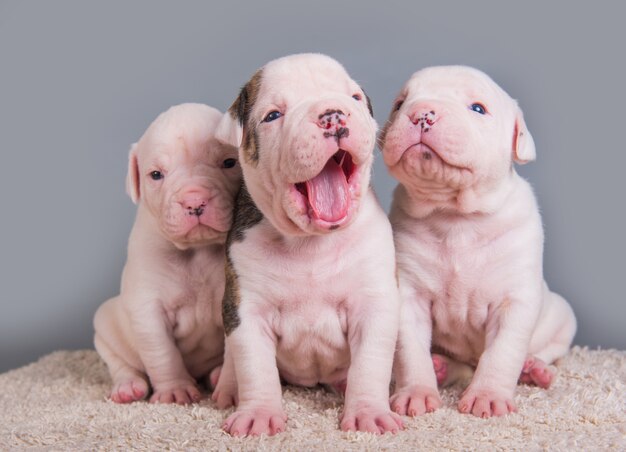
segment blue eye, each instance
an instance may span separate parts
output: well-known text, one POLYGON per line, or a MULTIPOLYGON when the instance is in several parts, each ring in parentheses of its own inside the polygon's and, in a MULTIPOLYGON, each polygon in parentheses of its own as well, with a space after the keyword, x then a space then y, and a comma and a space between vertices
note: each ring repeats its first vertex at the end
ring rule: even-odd
POLYGON ((237 161, 236 159, 232 158, 228 158, 223 161, 222 168, 231 168, 235 166, 237 161))
POLYGON ((274 110, 267 114, 266 116, 263 120, 263 122, 270 122, 275 120, 281 117, 282 115, 283 114, 276 110, 274 110))
POLYGON ((163 179, 164 176, 163 175, 160 171, 153 171, 150 173, 150 177, 154 180, 156 181, 157 180, 163 179))
POLYGON ((486 107, 483 105, 479 103, 475 103, 470 106, 470 108, 471 110, 478 113, 483 115, 486 114, 486 107))
POLYGON ((360 101, 362 99, 361 95, 357 93, 352 96, 352 98, 358 101, 360 101))

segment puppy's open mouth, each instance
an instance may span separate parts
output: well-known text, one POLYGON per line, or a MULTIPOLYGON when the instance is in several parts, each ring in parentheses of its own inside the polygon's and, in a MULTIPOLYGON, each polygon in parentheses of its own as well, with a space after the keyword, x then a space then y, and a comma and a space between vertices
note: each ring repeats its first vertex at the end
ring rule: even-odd
POLYGON ((307 181, 295 184, 296 189, 305 197, 310 208, 309 215, 313 218, 333 223, 344 219, 348 214, 351 196, 349 183, 357 168, 349 152, 339 149, 326 163, 322 171, 315 177, 307 181))

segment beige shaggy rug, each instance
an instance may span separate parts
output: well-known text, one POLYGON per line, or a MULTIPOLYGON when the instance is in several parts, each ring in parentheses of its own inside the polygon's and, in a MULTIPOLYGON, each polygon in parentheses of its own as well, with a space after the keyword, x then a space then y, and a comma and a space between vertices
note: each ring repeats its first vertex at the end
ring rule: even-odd
POLYGON ((218 428, 229 411, 216 410, 209 399, 192 406, 154 405, 144 402, 127 405, 118 405, 106 400, 110 382, 105 366, 94 351, 55 352, 30 365, 0 375, 0 450, 219 450, 318 450, 329 451, 352 450, 555 450, 571 451, 626 450, 626 351, 607 350, 593 351, 576 347, 558 364, 559 376, 549 391, 520 385, 516 398, 520 412, 502 418, 480 419, 458 413, 455 407, 462 388, 454 387, 443 392, 445 407, 432 414, 413 419, 405 418, 405 430, 396 435, 379 436, 361 433, 345 433, 338 430, 338 417, 342 404, 341 398, 320 389, 284 388, 284 403, 289 418, 287 431, 274 437, 232 438, 218 428))

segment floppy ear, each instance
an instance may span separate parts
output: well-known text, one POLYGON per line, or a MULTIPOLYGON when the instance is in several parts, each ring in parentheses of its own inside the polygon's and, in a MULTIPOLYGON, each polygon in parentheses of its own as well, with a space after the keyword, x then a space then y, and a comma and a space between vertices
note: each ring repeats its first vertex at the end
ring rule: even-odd
POLYGON ((128 170, 126 181, 126 190, 131 199, 136 205, 139 200, 140 196, 140 181, 138 164, 137 155, 137 143, 134 143, 131 147, 129 155, 128 170))
POLYGON ((221 143, 239 148, 241 146, 243 133, 243 128, 238 117, 233 116, 232 109, 239 100, 238 98, 230 109, 223 115, 216 128, 215 133, 215 138, 221 143))
POLYGON ((515 121, 513 143, 513 160, 519 164, 524 164, 536 159, 536 151, 534 141, 526 126, 521 109, 518 109, 515 121))
POLYGON ((243 138, 243 129, 247 125, 251 111, 256 101, 260 87, 262 73, 262 69, 259 69, 240 91, 239 95, 222 118, 216 129, 215 134, 216 138, 221 142, 238 148, 241 146, 243 138))

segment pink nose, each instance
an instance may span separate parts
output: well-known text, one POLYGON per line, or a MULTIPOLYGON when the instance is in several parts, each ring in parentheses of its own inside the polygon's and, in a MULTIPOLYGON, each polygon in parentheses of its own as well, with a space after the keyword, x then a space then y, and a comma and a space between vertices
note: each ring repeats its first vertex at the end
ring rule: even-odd
POLYGON ((435 107, 430 105, 419 105, 410 116, 410 119, 412 123, 421 128, 423 132, 428 132, 439 118, 436 111, 435 107))
POLYGON ((186 195, 180 203, 190 216, 201 216, 208 203, 208 197, 204 197, 200 195, 194 194, 189 194, 191 195, 186 195))

